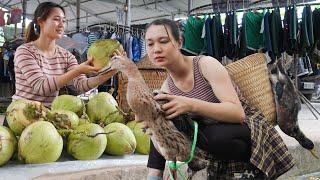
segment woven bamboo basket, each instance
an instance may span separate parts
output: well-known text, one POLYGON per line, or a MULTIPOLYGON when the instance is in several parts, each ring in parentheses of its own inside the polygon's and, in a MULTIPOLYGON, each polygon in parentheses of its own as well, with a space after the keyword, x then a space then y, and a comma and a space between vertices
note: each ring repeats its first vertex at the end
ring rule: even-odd
POLYGON ((271 124, 275 124, 276 120, 276 108, 270 80, 265 57, 263 53, 258 53, 246 57, 242 59, 227 65, 226 67, 228 71, 231 78, 238 86, 242 94, 249 102, 253 106, 261 110, 264 115, 271 124))
MULTIPOLYGON (((152 91, 156 89, 160 89, 162 84, 166 78, 167 77, 167 73, 165 69, 154 66, 148 58, 146 55, 144 58, 140 60, 137 64, 138 68, 144 79, 150 90, 152 91)), ((118 77, 118 93, 117 100, 120 108, 125 112, 129 112, 130 109, 127 102, 126 97, 126 92, 128 80, 127 79, 124 75, 120 73, 118 77)))

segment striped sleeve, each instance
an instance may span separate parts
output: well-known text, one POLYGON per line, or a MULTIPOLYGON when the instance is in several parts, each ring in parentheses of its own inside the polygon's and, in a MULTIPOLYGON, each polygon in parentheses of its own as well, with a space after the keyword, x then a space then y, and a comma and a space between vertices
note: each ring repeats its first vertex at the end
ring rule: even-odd
POLYGON ((54 92, 60 90, 57 86, 56 79, 55 77, 44 73, 41 68, 35 55, 27 48, 23 46, 20 46, 17 50, 15 54, 14 62, 16 67, 19 69, 25 78, 25 80, 29 83, 31 88, 33 89, 35 93, 40 95, 42 96, 46 96, 50 95, 54 92))
MULTIPOLYGON (((94 88, 89 86, 89 78, 86 77, 86 75, 82 74, 81 75, 73 79, 73 84, 75 88, 76 88, 79 93, 83 93, 88 91, 94 88)), ((78 63, 75 57, 69 51, 68 54, 68 64, 67 71, 69 71, 76 67, 78 64, 78 63)))

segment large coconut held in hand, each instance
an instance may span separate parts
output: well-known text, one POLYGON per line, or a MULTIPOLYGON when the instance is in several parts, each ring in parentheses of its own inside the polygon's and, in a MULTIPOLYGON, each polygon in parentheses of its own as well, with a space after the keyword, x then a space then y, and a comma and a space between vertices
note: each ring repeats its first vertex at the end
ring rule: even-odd
POLYGON ((118 50, 121 52, 123 52, 123 48, 121 44, 116 40, 110 39, 104 39, 102 40, 98 40, 93 43, 88 50, 88 56, 92 57, 93 59, 93 66, 96 67, 102 68, 108 65, 110 59, 113 55, 116 50, 118 50))

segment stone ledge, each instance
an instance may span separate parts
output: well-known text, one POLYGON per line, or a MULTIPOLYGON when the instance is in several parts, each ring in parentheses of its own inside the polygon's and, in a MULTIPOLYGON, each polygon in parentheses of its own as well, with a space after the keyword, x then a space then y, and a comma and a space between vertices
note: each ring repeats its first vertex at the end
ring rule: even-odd
MULTIPOLYGON (((1 179, 34 179, 38 180, 47 179, 61 179, 100 180, 118 180, 122 179, 135 180, 140 180, 145 179, 147 170, 146 166, 147 160, 147 156, 143 155, 135 155, 120 157, 104 156, 96 161, 75 161, 68 157, 63 157, 57 162, 47 164, 35 165, 25 165, 10 163, 5 166, 0 168, 1 179)), ((308 174, 320 171, 320 160, 313 157, 310 152, 302 148, 296 141, 296 140, 284 134, 277 128, 295 159, 297 165, 278 179, 300 179, 304 174, 308 174)), ((319 155, 320 155, 320 131, 318 130, 320 127, 320 121, 312 120, 304 120, 300 122, 300 126, 305 135, 314 141, 319 155)), ((206 173, 204 170, 197 173, 194 179, 197 180, 201 180, 206 179, 206 173)))
POLYGON ((69 172, 57 174, 44 174, 40 176, 33 178, 35 180, 55 180, 59 179, 78 180, 141 180, 146 178, 147 170, 146 166, 144 164, 143 166, 139 165, 137 166, 123 166, 106 168, 94 169, 87 170, 75 172, 69 172))
MULTIPOLYGON (((295 161, 295 166, 289 171, 280 177, 279 179, 286 179, 293 178, 293 177, 320 171, 320 159, 317 159, 311 155, 311 153, 307 150, 301 147, 295 139, 290 137, 286 135, 277 127, 277 129, 284 140, 289 150, 294 157, 295 161)), ((299 121, 300 127, 304 134, 314 142, 316 151, 317 151, 317 154, 320 158, 320 121, 318 120, 302 120, 304 121, 299 121)))

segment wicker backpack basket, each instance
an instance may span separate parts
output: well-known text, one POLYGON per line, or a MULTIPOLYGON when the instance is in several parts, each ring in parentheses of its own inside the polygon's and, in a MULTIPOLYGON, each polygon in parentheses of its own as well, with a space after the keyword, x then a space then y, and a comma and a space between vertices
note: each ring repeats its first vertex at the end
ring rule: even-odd
POLYGON ((231 78, 236 84, 239 88, 242 94, 248 101, 251 105, 261 110, 264 115, 271 124, 275 124, 276 120, 276 108, 270 80, 267 66, 266 62, 266 58, 264 54, 260 53, 256 53, 248 56, 242 59, 227 65, 226 68, 228 71, 231 78))

